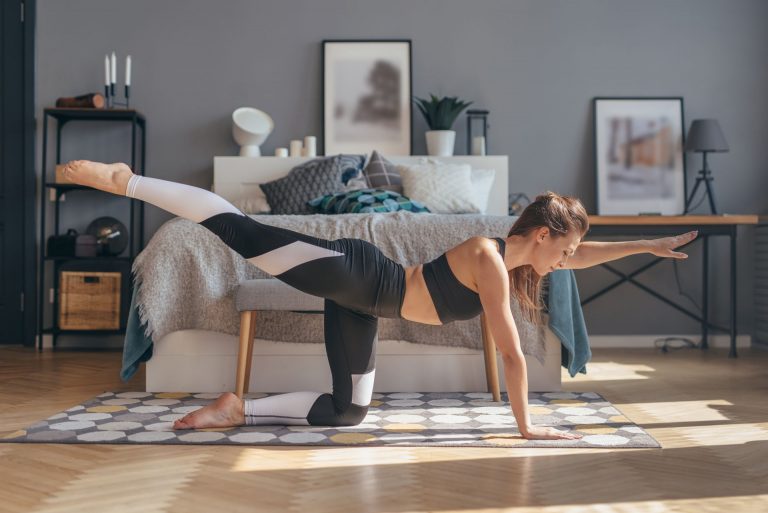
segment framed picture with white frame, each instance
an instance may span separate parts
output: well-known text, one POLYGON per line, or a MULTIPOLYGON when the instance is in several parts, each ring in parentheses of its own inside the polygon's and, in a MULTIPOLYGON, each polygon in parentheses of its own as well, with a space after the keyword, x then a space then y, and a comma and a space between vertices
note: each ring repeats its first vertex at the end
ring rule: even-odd
POLYGON ((410 155, 412 150, 412 99, 411 40, 324 40, 322 52, 323 88, 323 154, 351 153, 355 154, 368 153, 375 149, 383 154, 398 155, 410 155))
POLYGON ((683 215, 685 208, 686 175, 685 171, 683 99, 679 97, 598 97, 593 99, 594 119, 597 214, 602 215, 640 215, 644 214, 683 215))

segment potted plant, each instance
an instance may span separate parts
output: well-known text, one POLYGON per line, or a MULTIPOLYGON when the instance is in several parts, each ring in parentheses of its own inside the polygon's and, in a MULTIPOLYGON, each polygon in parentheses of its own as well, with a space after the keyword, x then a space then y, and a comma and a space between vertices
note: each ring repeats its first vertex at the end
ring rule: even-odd
POLYGON ((430 93, 430 101, 414 96, 413 101, 422 113, 430 130, 426 132, 427 151, 430 156, 452 156, 453 152, 456 132, 451 129, 456 119, 461 112, 473 102, 462 102, 455 97, 445 97, 439 98, 430 93))

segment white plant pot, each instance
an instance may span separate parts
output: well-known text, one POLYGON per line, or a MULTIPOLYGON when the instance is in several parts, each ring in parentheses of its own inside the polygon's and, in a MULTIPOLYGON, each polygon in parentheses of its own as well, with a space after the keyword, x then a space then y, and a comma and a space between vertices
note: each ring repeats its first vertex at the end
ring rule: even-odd
POLYGON ((426 132, 426 138, 428 155, 433 156, 451 156, 453 155, 456 132, 452 130, 432 130, 426 132))

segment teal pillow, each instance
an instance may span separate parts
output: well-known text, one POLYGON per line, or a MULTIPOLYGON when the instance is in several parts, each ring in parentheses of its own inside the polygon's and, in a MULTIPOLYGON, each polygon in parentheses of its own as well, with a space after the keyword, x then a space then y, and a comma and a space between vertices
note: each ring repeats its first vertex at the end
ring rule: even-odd
POLYGON ((410 211, 415 213, 430 212, 424 204, 406 197, 394 191, 368 188, 346 192, 338 192, 318 197, 308 201, 307 205, 319 213, 331 214, 358 213, 393 212, 400 210, 410 211))

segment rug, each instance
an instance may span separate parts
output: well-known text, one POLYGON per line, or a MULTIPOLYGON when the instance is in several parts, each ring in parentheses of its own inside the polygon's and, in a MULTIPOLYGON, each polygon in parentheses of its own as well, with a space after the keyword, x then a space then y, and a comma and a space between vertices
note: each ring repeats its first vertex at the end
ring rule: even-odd
MULTIPOLYGON (((585 435, 578 440, 528 440, 521 437, 504 393, 501 402, 493 402, 490 393, 375 393, 368 414, 362 423, 351 427, 284 426, 250 426, 173 431, 172 422, 218 398, 218 393, 187 393, 107 392, 19 431, 0 435, 0 442, 154 444, 194 444, 283 446, 298 445, 341 446, 354 445, 532 447, 591 447, 660 448, 660 444, 644 430, 635 424, 596 392, 571 392, 529 393, 529 410, 533 424, 551 426, 585 435)), ((247 394, 246 398, 264 397, 271 394, 247 394)))

